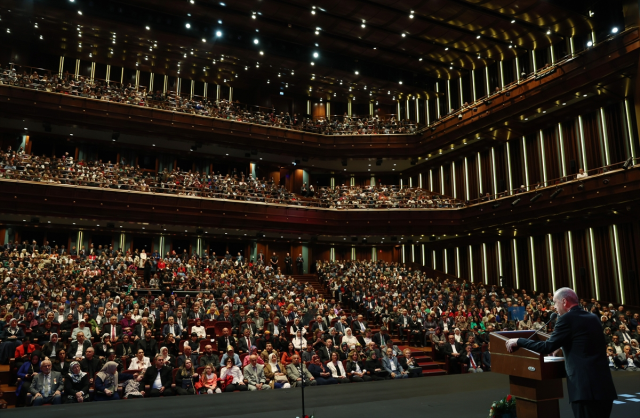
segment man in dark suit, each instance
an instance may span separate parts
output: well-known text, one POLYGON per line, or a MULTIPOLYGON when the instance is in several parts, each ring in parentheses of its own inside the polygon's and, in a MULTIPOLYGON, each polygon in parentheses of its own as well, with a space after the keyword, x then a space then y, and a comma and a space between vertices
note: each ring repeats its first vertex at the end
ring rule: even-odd
POLYGON ((118 340, 119 341, 122 335, 122 330, 121 326, 117 324, 117 319, 115 316, 111 316, 109 325, 108 323, 103 327, 102 334, 106 334, 110 336, 111 342, 115 344, 118 340))
POLYGON ((356 336, 364 335, 367 328, 367 324, 364 320, 363 315, 358 315, 356 320, 355 320, 351 323, 351 327, 354 334, 356 336))
POLYGON ((223 333, 217 340, 217 346, 219 351, 221 355, 225 353, 228 346, 232 346, 237 351, 237 345, 235 340, 229 333, 229 329, 224 327, 223 333))
POLYGON ((238 347, 238 351, 241 353, 245 353, 249 352, 250 347, 254 345, 255 345, 255 340, 254 338, 250 336, 250 330, 247 328, 245 328, 243 336, 239 338, 238 347))
POLYGON ((319 357, 322 362, 326 362, 331 360, 331 356, 333 352, 337 352, 336 351, 335 347, 334 349, 333 340, 329 338, 326 341, 325 345, 318 349, 316 353, 319 357))
POLYGON ((383 347, 386 343, 386 341, 391 339, 392 337, 388 334, 388 330, 385 326, 381 326, 380 328, 380 332, 375 334, 372 339, 378 347, 383 347))
POLYGON ((76 340, 71 343, 67 352, 67 359, 74 359, 79 362, 85 355, 86 351, 91 345, 90 341, 86 339, 83 332, 79 332, 76 336, 76 340))
POLYGON ((454 334, 450 334, 448 337, 448 342, 442 346, 442 351, 444 354, 449 356, 449 370, 450 374, 460 373, 460 367, 461 357, 464 352, 463 344, 456 342, 454 334))
POLYGON ((541 354, 548 354, 553 353, 562 348, 565 359, 565 366, 567 374, 567 385, 569 398, 575 418, 594 417, 602 418, 610 416, 614 399, 618 399, 613 382, 605 349, 606 345, 599 318, 595 315, 583 310, 579 305, 579 298, 571 288, 561 288, 556 291, 553 300, 559 317, 556 322, 555 328, 549 339, 545 341, 535 341, 522 338, 508 340, 506 344, 507 349, 510 353, 517 347, 523 347, 541 354))
POLYGON ((172 369, 169 367, 164 365, 164 359, 161 355, 157 355, 153 361, 153 367, 148 367, 145 371, 142 382, 144 383, 145 391, 150 397, 172 396, 173 392, 171 386, 173 378, 172 375, 172 369))
POLYGON ((280 323, 280 322, 279 318, 275 317, 272 322, 270 322, 267 326, 267 330, 276 338, 280 335, 278 334, 285 332, 285 327, 283 327, 280 323))
POLYGON ((145 334, 145 338, 138 341, 137 348, 143 350, 146 357, 150 358, 154 358, 157 353, 159 352, 158 347, 156 340, 152 338, 152 332, 149 328, 145 334))
POLYGON ((181 336, 182 334, 182 329, 180 325, 175 323, 175 320, 173 316, 172 316, 168 318, 168 324, 164 325, 162 334, 166 339, 166 336, 170 333, 174 335, 175 336, 181 336))
POLYGON ((95 374, 99 372, 101 368, 101 362, 98 356, 95 356, 95 352, 93 347, 89 347, 86 351, 85 358, 80 361, 81 370, 89 375, 89 379, 92 384, 95 374))

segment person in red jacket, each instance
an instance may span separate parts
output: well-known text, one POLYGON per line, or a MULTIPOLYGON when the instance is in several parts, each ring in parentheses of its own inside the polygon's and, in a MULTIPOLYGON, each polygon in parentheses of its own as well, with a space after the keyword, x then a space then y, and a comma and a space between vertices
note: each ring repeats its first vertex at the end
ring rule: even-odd
POLYGON ((15 351, 15 366, 18 370, 25 362, 29 361, 30 355, 36 350, 35 345, 31 344, 29 336, 25 336, 22 340, 22 344, 17 347, 15 351))

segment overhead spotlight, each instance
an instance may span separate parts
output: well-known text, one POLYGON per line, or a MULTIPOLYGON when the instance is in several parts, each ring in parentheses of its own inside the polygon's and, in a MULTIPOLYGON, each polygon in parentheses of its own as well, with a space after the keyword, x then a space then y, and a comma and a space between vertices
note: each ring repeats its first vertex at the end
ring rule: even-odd
POLYGON ((486 100, 485 103, 487 105, 491 105, 492 103, 492 101, 490 100, 486 100))
POLYGON ((222 32, 220 31, 216 31, 216 35, 217 37, 221 37, 222 36, 222 32))
POLYGON ((197 145, 192 145, 190 148, 190 152, 196 151, 197 149, 197 145))
POLYGON ((519 197, 517 198, 511 202, 511 205, 514 206, 518 204, 521 200, 521 198, 519 197))
POLYGON ((593 46, 593 43, 590 39, 587 43, 587 47, 589 47, 593 46))
POLYGON ((618 27, 613 27, 611 32, 614 34, 618 32, 619 28, 618 30, 618 27))
POLYGON ((630 157, 628 160, 627 159, 623 165, 623 169, 627 170, 628 168, 633 166, 633 157, 630 157))
POLYGON ((313 55, 314 58, 317 58, 319 56, 318 52, 314 52, 313 55))
POLYGON ((605 178, 604 180, 603 178, 603 184, 607 185, 608 183, 609 185, 610 180, 609 178, 605 178))
POLYGON ((462 120, 463 117, 462 114, 459 114, 458 117, 459 120, 462 120))
POLYGON ((505 97, 510 97, 510 93, 508 90, 505 95, 507 96, 505 97))
POLYGON ((550 195, 550 199, 552 199, 559 195, 559 194, 563 192, 563 188, 558 188, 550 195))
POLYGON ((541 198, 543 194, 542 193, 538 193, 530 199, 531 204, 532 203, 541 198))
POLYGON ((551 35, 551 31, 549 28, 546 33, 547 35, 551 35))
POLYGON ((190 23, 186 23, 185 26, 188 30, 191 26, 190 23))
POLYGON ((516 22, 516 21, 514 18, 511 22, 512 24, 516 22))
POLYGON ((481 35, 477 35, 476 39, 480 39, 481 37, 481 35))
POLYGON ((111 138, 113 142, 115 142, 119 139, 120 133, 118 132, 113 132, 111 138))
POLYGON ((258 39, 254 39, 253 43, 254 41, 254 44, 258 44, 259 42, 259 40, 258 39))

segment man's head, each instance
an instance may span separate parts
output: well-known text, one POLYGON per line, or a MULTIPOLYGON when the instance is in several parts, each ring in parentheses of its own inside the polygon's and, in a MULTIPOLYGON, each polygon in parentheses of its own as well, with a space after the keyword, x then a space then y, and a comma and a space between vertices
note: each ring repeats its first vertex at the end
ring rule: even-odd
POLYGON ((183 352, 185 356, 185 357, 189 357, 191 354, 192 350, 190 346, 189 345, 185 345, 183 348, 183 352))
POLYGON ((83 332, 79 332, 76 334, 76 338, 79 344, 80 344, 84 343, 85 337, 83 332))
POLYGON ((455 336, 450 334, 448 337, 448 339, 449 343, 454 344, 455 342, 455 336))
POLYGON ((41 362, 40 367, 41 372, 45 375, 49 375, 51 371, 51 366, 52 364, 50 360, 46 359, 41 362))
POLYGON ((614 344, 618 344, 619 342, 619 337, 617 335, 613 335, 615 336, 612 336, 612 341, 614 344))
POLYGON ((205 348, 205 352, 207 355, 211 355, 213 351, 213 349, 211 345, 206 345, 205 348))
POLYGON ((250 356, 250 361, 251 365, 255 367, 257 362, 257 355, 254 354, 250 356))
POLYGON ((95 353, 94 348, 92 347, 88 347, 85 353, 85 357, 89 360, 91 360, 93 357, 95 353))
POLYGON ((292 363, 296 366, 298 366, 300 363, 300 357, 296 354, 291 357, 292 363))
POLYGON ((555 308, 557 312, 560 316, 564 314, 570 310, 574 306, 578 305, 579 299, 576 293, 570 288, 564 287, 556 291, 553 298, 555 308))
POLYGON ((152 331, 149 329, 148 328, 145 332, 145 338, 146 340, 150 340, 152 335, 152 331))
POLYGON ((387 357, 392 358, 393 356, 393 350, 391 348, 387 348, 386 351, 387 357))
POLYGON ((159 369, 163 367, 164 363, 164 359, 162 355, 161 354, 157 354, 154 359, 154 363, 155 367, 159 369))
POLYGON ((223 336, 228 337, 229 335, 229 330, 228 328, 224 328, 223 331, 223 336))

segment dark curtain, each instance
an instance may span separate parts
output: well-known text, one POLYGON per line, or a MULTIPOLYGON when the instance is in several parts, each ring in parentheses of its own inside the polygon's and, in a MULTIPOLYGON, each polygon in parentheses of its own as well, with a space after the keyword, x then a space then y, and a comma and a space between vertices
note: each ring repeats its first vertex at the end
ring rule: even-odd
POLYGON ((618 239, 622 270, 621 272, 623 279, 623 287, 625 298, 625 303, 636 306, 640 305, 640 284, 638 281, 638 273, 640 269, 640 259, 638 258, 640 241, 640 223, 636 222, 630 223, 617 224, 618 239))
POLYGON ((610 163, 613 164, 624 161, 630 156, 628 141, 628 133, 626 127, 626 118, 624 114, 624 104, 621 102, 615 103, 604 108, 605 120, 606 125, 610 159, 610 163))
POLYGON ((583 123, 584 139, 586 151, 586 156, 589 170, 601 167, 605 165, 605 156, 604 151, 602 148, 601 131, 598 113, 597 111, 583 116, 582 119, 583 123))
POLYGON ((538 183, 542 183, 543 179, 540 160, 540 148, 538 142, 538 133, 533 133, 525 136, 526 150, 526 154, 523 155, 527 162, 529 177, 529 182, 531 186, 535 186, 538 183))
POLYGON ((485 195, 488 193, 492 196, 494 194, 493 179, 493 172, 492 165, 491 154, 490 150, 480 151, 481 176, 480 180, 482 185, 482 194, 485 195))
POLYGON ((551 281, 549 257, 547 239, 546 235, 533 236, 535 258, 536 274, 535 278, 536 284, 536 294, 551 292, 551 281))
POLYGON ((509 190, 509 186, 506 156, 505 145, 501 143, 501 145, 494 147, 495 163, 496 171, 495 173, 497 185, 497 192, 502 193, 509 190))
POLYGON ((612 250, 612 237, 610 233, 612 227, 608 226, 599 227, 593 228, 593 235, 595 250, 595 254, 597 261, 597 272, 599 291, 599 299, 607 301, 619 301, 618 284, 617 277, 614 270, 616 259, 612 250))
POLYGON ((469 183, 469 194, 471 200, 478 199, 480 194, 479 189, 478 175, 477 166, 478 166, 477 159, 477 154, 474 153, 466 157, 467 165, 467 171, 469 183))
POLYGON ((553 125, 553 126, 542 130, 542 141, 545 153, 544 158, 546 169, 547 179, 550 185, 556 184, 562 175, 560 155, 560 150, 558 140, 558 132, 557 125, 553 125))
POLYGON ((524 168, 522 150, 522 142, 521 138, 519 139, 515 139, 508 142, 509 146, 509 150, 511 167, 511 171, 512 187, 515 189, 519 188, 522 185, 526 185, 524 168))
POLYGON ((574 119, 561 123, 562 129, 565 158, 565 162, 567 169, 567 175, 574 175, 578 173, 578 169, 582 166, 581 161, 580 141, 579 137, 577 120, 575 117, 574 119))

